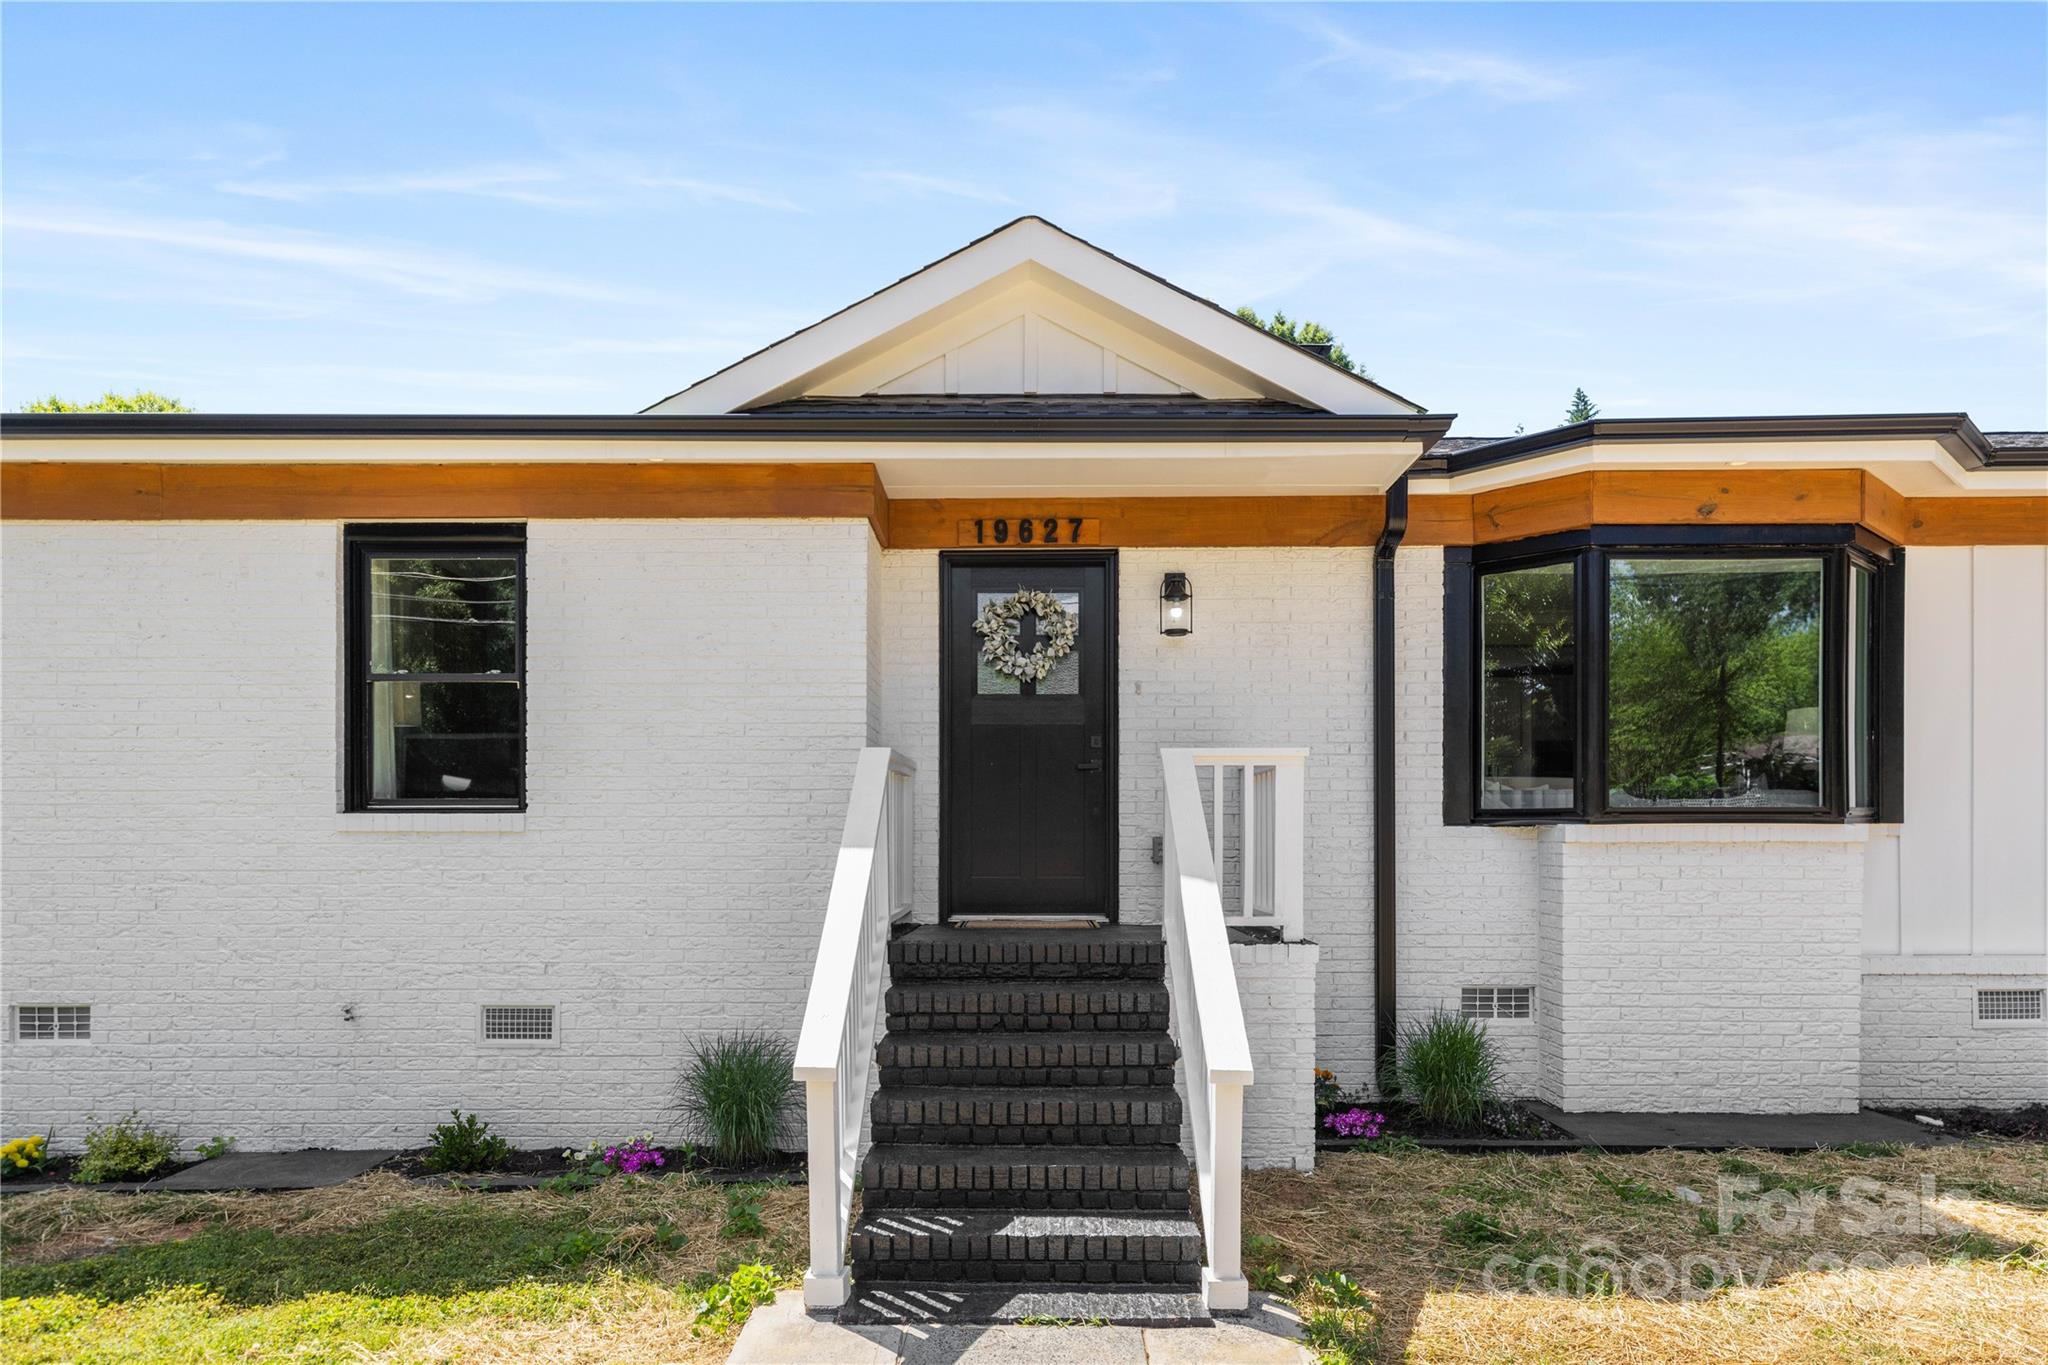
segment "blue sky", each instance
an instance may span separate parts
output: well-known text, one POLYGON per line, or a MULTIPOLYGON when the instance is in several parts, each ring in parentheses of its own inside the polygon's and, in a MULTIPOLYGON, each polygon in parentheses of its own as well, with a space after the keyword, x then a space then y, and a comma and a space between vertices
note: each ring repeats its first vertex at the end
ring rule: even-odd
POLYGON ((1326 322, 1379 379, 1481 435, 1552 425, 1581 383, 1610 416, 1968 409, 1987 429, 2048 427, 2048 8, 2035 5, 827 7, 8 6, 0 14, 4 51, 0 403, 148 385, 209 411, 631 411, 1025 212, 1035 212, 1227 306, 1277 307, 1326 322))

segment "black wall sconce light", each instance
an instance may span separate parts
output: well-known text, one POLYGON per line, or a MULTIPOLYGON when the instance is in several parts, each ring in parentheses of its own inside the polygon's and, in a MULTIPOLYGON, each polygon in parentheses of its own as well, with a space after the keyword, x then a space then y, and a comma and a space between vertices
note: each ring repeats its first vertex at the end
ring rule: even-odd
POLYGON ((1187 574, 1175 571, 1164 574, 1160 597, 1160 633, 1172 637, 1186 636, 1192 633, 1194 625, 1193 591, 1187 574))

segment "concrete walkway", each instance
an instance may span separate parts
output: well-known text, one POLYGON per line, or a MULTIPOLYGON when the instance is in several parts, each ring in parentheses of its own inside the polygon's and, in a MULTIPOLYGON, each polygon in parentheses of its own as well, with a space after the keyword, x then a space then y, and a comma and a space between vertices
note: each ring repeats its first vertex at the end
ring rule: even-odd
POLYGON ((1581 1140, 1618 1152, 1659 1149, 1714 1150, 1741 1147, 1794 1152, 1859 1143, 1893 1143, 1909 1146, 1943 1145, 1958 1140, 1938 1130, 1864 1108, 1854 1113, 1794 1114, 1561 1112, 1543 1103, 1530 1103, 1529 1109, 1581 1140))
POLYGON ((1170 1328, 1018 1326, 980 1327, 874 1326, 840 1327, 830 1314, 809 1314, 802 1307, 800 1291, 783 1291, 774 1303, 754 1311, 729 1358, 729 1365, 987 1365, 1313 1365, 1314 1356, 1298 1343, 1300 1325, 1291 1308, 1267 1295, 1254 1294, 1250 1313, 1218 1318, 1216 1326, 1170 1328))
POLYGON ((366 1173, 397 1153, 392 1150, 344 1150, 316 1149, 290 1152, 264 1153, 231 1153, 201 1163, 143 1186, 146 1191, 224 1192, 235 1191, 283 1191, 322 1188, 339 1184, 366 1173))

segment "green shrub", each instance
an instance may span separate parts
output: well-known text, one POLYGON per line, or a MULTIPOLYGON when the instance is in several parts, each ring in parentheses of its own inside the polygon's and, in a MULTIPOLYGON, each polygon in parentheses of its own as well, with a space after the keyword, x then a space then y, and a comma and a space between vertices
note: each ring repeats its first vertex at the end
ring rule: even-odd
POLYGON ((723 1164, 740 1165, 763 1160, 774 1152, 785 1114, 794 1100, 793 1053, 790 1044, 778 1035, 734 1031, 696 1042, 682 1074, 677 1100, 686 1124, 723 1164))
POLYGON ((1498 1055, 1481 1022, 1438 1010, 1427 1017, 1404 1025, 1397 1040, 1396 1056, 1384 1086, 1414 1106, 1425 1121, 1458 1130, 1479 1128, 1488 1105, 1497 1097, 1498 1055))
POLYGON ((174 1160, 178 1147, 178 1137, 174 1132, 164 1132, 139 1122, 136 1111, 113 1123, 92 1128, 84 1136, 85 1150, 72 1179, 79 1183, 98 1183, 147 1177, 174 1160))
POLYGON ((452 1122, 439 1125, 433 1130, 428 1151, 423 1160, 428 1169, 437 1172, 482 1172, 494 1170, 501 1166, 509 1155, 510 1145, 506 1139, 489 1134, 490 1125, 473 1114, 465 1115, 459 1109, 451 1111, 452 1122))

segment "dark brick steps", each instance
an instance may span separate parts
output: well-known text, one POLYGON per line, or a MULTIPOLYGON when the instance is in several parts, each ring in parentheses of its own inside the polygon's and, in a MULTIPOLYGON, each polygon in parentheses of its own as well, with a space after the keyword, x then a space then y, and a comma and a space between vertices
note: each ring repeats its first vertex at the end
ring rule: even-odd
POLYGON ((979 981, 948 981, 892 986, 886 993, 884 1007, 888 1033, 928 1031, 997 1031, 1010 1032, 1123 1031, 1164 1032, 1169 1020, 1169 994, 1164 984, 1136 982, 1081 983, 1071 985, 1008 984, 979 981))
POLYGON ((928 1207, 1025 1210, 1152 1211, 1188 1211, 1189 1163, 1178 1145, 1141 1145, 1114 1147, 951 1146, 878 1143, 870 1149, 862 1165, 862 1202, 865 1209, 928 1207))
POLYGON ((1163 980, 1166 957, 1164 943, 1157 928, 1117 927, 1077 932, 1022 929, 957 929, 937 926, 896 938, 889 945, 890 973, 895 982, 966 977, 990 980, 1065 980, 1100 979, 1163 980))
POLYGON ((1105 1285, 1198 1286, 1202 1250, 1199 1230, 1191 1216, 1170 1213, 1065 1214, 928 1209, 866 1212, 853 1228, 851 1244, 856 1281, 913 1280, 1105 1285))
POLYGON ((1176 1092, 1170 1086, 1153 1088, 1047 1088, 985 1089, 946 1087, 888 1087, 878 1091, 871 1105, 872 1135, 876 1143, 1087 1146, 1165 1145, 1179 1142, 1183 1108, 1176 1092))
POLYGON ((880 1084, 870 1109, 873 1142, 861 1165, 862 1212, 851 1233, 854 1297, 839 1315, 847 1323, 1000 1323, 1032 1318, 1093 1320, 1150 1325, 1208 1324, 1199 1292, 1203 1247, 1190 1210, 1190 1166, 1179 1144, 1183 1105, 1173 1087, 1179 1050, 1170 1038, 1164 943, 1158 928, 963 928, 920 926, 891 939, 885 1035, 875 1048, 880 1084))
POLYGON ((856 1285, 848 1303, 838 1311, 838 1321, 851 1325, 921 1324, 925 1325, 1042 1323, 1048 1321, 1095 1322, 1148 1327, 1209 1327, 1214 1322, 1197 1291, 1137 1290, 1112 1286, 1009 1284, 976 1284, 889 1281, 856 1285))
POLYGON ((876 1050, 881 1086, 1113 1086, 1173 1086, 1178 1047, 1165 1033, 1120 1032, 1004 1033, 926 1031, 885 1036, 876 1050))

